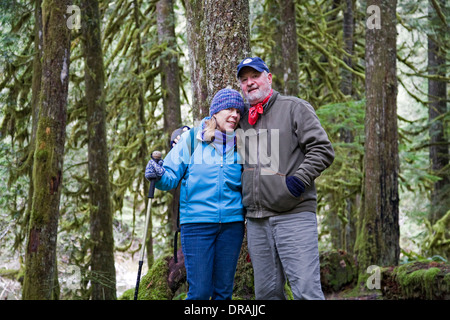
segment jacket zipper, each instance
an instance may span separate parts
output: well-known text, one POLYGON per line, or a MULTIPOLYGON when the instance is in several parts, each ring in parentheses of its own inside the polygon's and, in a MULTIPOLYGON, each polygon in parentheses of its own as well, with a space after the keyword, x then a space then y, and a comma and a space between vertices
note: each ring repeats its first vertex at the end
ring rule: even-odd
POLYGON ((221 157, 221 162, 219 172, 219 183, 218 187, 219 191, 219 223, 221 223, 222 211, 221 213, 222 207, 221 205, 222 201, 222 196, 223 172, 223 154, 221 157))
MULTIPOLYGON (((254 196, 255 202, 255 206, 257 211, 257 215, 262 214, 261 212, 261 208, 260 181, 260 173, 261 169, 260 160, 260 142, 259 144, 260 136, 260 129, 258 129, 257 138, 257 164, 254 173, 254 179, 255 183, 254 186, 255 198, 254 196)), ((262 121, 262 119, 259 120, 262 121)))

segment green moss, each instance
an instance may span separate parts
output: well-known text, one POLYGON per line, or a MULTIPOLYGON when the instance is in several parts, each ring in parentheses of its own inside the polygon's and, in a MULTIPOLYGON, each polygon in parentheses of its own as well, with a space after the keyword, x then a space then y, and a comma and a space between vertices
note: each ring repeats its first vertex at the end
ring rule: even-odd
POLYGON ((128 290, 127 290, 122 294, 123 295, 119 297, 118 300, 134 300, 134 295, 135 289, 133 288, 128 290))
POLYGON ((400 299, 425 299, 429 300, 440 299, 446 299, 450 297, 450 275, 449 270, 450 268, 448 264, 432 262, 431 263, 421 262, 415 262, 396 267, 392 272, 392 276, 387 274, 386 276, 390 277, 389 282, 398 282, 399 290, 394 296, 400 299))
MULTIPOLYGON (((173 298, 173 294, 167 283, 168 273, 168 261, 167 257, 161 257, 154 263, 149 271, 141 278, 139 286, 138 296, 138 300, 169 300, 173 298)), ((119 298, 119 300, 134 300, 135 287, 124 292, 119 298)))
POLYGON ((0 277, 16 280, 14 279, 17 279, 17 275, 19 274, 19 270, 7 269, 0 269, 0 277))
POLYGON ((330 250, 332 251, 325 251, 320 253, 321 281, 323 291, 327 293, 339 291, 346 287, 353 286, 356 281, 356 268, 352 257, 343 251, 330 250))
POLYGON ((36 160, 41 162, 45 161, 48 157, 48 151, 46 150, 37 150, 36 153, 36 160))
POLYGON ((162 257, 155 261, 155 262, 149 271, 141 280, 139 288, 138 296, 138 300, 169 300, 173 298, 173 294, 167 283, 168 273, 167 257, 162 257))

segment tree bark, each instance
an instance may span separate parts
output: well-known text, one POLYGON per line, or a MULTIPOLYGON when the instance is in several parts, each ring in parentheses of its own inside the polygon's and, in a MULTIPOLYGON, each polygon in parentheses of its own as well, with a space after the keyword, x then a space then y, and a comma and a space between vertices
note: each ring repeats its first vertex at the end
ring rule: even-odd
POLYGON ((187 21, 187 33, 189 53, 189 65, 191 78, 192 96, 192 105, 193 119, 194 123, 209 115, 208 94, 207 83, 206 46, 205 39, 203 35, 205 23, 204 20, 204 0, 185 0, 185 4, 187 21))
MULTIPOLYGON (((345 0, 344 12, 343 17, 343 28, 344 48, 345 54, 343 60, 351 69, 353 66, 353 61, 352 57, 354 53, 354 31, 355 27, 354 14, 354 0, 345 0)), ((353 73, 349 70, 343 67, 342 72, 342 76, 341 89, 344 95, 352 96, 353 90, 353 73)))
MULTIPOLYGON (((444 216, 450 204, 448 194, 450 187, 450 182, 448 166, 449 164, 449 148, 448 139, 445 135, 446 130, 445 121, 442 117, 447 111, 447 83, 429 78, 428 83, 429 114, 430 130, 429 128, 430 142, 429 153, 432 173, 441 179, 435 182, 431 195, 431 209, 429 215, 429 219, 432 224, 444 216)), ((430 25, 435 26, 436 32, 428 35, 428 74, 432 76, 436 74, 445 78, 446 74, 446 52, 441 42, 444 41, 446 27, 439 18, 431 4, 429 5, 429 15, 430 25)), ((439 1, 441 8, 445 6, 444 1, 439 1)))
POLYGON ((297 38, 296 19, 296 8, 294 0, 278 0, 280 8, 281 30, 281 44, 282 66, 283 72, 284 94, 287 95, 298 96, 299 92, 299 62, 297 38))
POLYGON ((188 24, 188 41, 190 60, 191 81, 193 93, 193 112, 194 122, 200 120, 209 114, 209 105, 215 93, 222 88, 229 87, 239 90, 236 78, 236 66, 246 56, 250 54, 249 13, 249 5, 248 0, 230 1, 192 0, 185 0, 188 24))
POLYGON ((85 63, 85 97, 87 106, 88 146, 88 168, 90 183, 89 193, 90 205, 91 264, 92 300, 116 300, 116 278, 115 273, 113 227, 112 228, 113 215, 110 196, 107 138, 106 133, 106 111, 104 87, 104 75, 103 56, 101 44, 99 7, 97 0, 81 0, 81 6, 83 18, 82 28, 85 63))
POLYGON ((364 272, 369 265, 385 266, 390 265, 397 265, 400 251, 399 244, 399 214, 398 175, 399 169, 398 146, 397 111, 396 101, 397 93, 396 60, 396 1, 371 0, 367 2, 367 6, 374 5, 380 9, 381 28, 366 28, 366 51, 365 55, 366 67, 366 112, 365 127, 364 192, 364 201, 360 219, 360 228, 356 246, 360 271, 364 272))
MULTIPOLYGON (((354 16, 355 0, 345 0, 343 26, 344 50, 346 54, 343 59, 347 66, 353 69, 354 41, 354 37, 355 23, 354 16)), ((361 194, 359 193, 354 196, 346 200, 346 207, 345 214, 347 222, 342 231, 343 244, 341 248, 349 252, 353 252, 353 248, 356 238, 356 203, 356 199, 361 194)), ((353 94, 353 73, 345 68, 342 68, 342 76, 341 89, 344 95, 348 96, 352 99, 354 99, 353 94)), ((341 140, 347 143, 353 143, 354 139, 352 131, 346 127, 341 130, 341 140)))
MULTIPOLYGON (((176 53, 175 55, 177 45, 176 42, 174 7, 173 0, 161 0, 156 3, 157 12, 158 40, 160 45, 165 44, 167 48, 160 59, 161 79, 161 85, 163 94, 164 124, 164 130, 168 137, 166 148, 170 151, 170 139, 172 132, 182 125, 180 103, 180 83, 178 60, 176 53)), ((175 232, 178 211, 179 199, 179 188, 170 191, 173 197, 169 205, 168 216, 168 220, 171 226, 171 230, 175 232)))
MULTIPOLYGON (((33 156, 35 151, 37 129, 39 113, 39 105, 41 89, 42 65, 41 61, 43 53, 42 32, 42 17, 41 0, 35 0, 35 10, 34 14, 35 18, 34 43, 34 47, 35 55, 33 60, 32 83, 32 95, 31 99, 32 115, 32 128, 30 145, 29 156, 33 156)), ((32 161, 29 170, 29 176, 30 180, 29 185, 29 194, 33 194, 34 190, 33 181, 33 165, 32 161)), ((32 197, 29 197, 27 201, 27 209, 26 216, 27 226, 32 206, 32 197)))
POLYGON ((206 53, 208 97, 208 105, 217 91, 226 87, 233 88, 239 90, 238 83, 236 77, 236 70, 238 63, 250 53, 249 12, 249 5, 248 0, 230 1, 213 1, 207 0, 205 3, 205 23, 208 28, 204 28, 204 36, 206 40, 206 53))
POLYGON ((34 155, 33 176, 34 189, 25 260, 25 272, 23 290, 23 300, 48 300, 57 298, 59 294, 57 278, 56 255, 56 247, 62 177, 65 135, 67 100, 69 77, 70 51, 70 31, 66 25, 66 12, 69 0, 53 2, 42 2, 42 43, 43 47, 41 93, 36 139, 36 147, 34 155))
MULTIPOLYGON (((169 136, 169 140, 172 132, 181 126, 180 96, 179 73, 178 59, 177 55, 173 53, 176 49, 175 21, 173 4, 173 0, 159 0, 156 5, 157 11, 157 16, 158 38, 159 44, 166 44, 167 48, 160 59, 161 81, 163 94, 164 120, 164 130, 169 136)), ((167 146, 169 146, 170 141, 167 142, 167 146)))

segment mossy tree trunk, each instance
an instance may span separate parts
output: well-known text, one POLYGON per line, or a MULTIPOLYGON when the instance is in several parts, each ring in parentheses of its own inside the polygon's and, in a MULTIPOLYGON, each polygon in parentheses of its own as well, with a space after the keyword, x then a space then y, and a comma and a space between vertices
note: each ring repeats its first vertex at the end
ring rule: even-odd
POLYGON ((430 77, 428 81, 429 118, 430 126, 429 132, 430 138, 430 142, 429 153, 432 173, 441 179, 434 183, 434 187, 431 193, 431 209, 429 215, 429 219, 432 225, 443 217, 450 206, 450 199, 448 195, 450 191, 449 164, 449 143, 445 133, 446 131, 445 119, 443 117, 447 112, 447 84, 445 80, 440 80, 435 78, 436 76, 444 79, 446 75, 446 60, 445 37, 447 25, 441 20, 442 14, 435 13, 445 7, 445 1, 441 0, 429 5, 429 14, 430 26, 435 26, 436 30, 430 31, 428 37, 428 73, 430 77))
POLYGON ((399 211, 398 178, 399 168, 398 145, 397 112, 396 100, 397 94, 396 59, 396 1, 371 0, 367 2, 367 6, 374 5, 380 10, 379 14, 374 13, 381 21, 381 27, 377 29, 370 25, 370 19, 366 31, 366 51, 365 55, 366 69, 366 103, 364 177, 364 200, 361 212, 359 231, 355 249, 357 253, 360 272, 365 272, 366 268, 371 265, 385 266, 392 265, 397 265, 400 251, 399 244, 399 211))
POLYGON ((204 20, 207 27, 203 29, 203 33, 206 43, 206 52, 208 99, 208 105, 217 91, 226 87, 230 87, 239 90, 239 86, 236 76, 236 70, 238 63, 250 53, 249 9, 249 4, 248 0, 241 0, 237 1, 205 1, 204 7, 205 13, 204 20))
MULTIPOLYGON (((32 93, 31 102, 32 114, 31 112, 32 120, 32 126, 31 139, 29 147, 29 153, 28 157, 33 157, 35 150, 35 146, 39 113, 39 107, 41 88, 42 67, 42 63, 41 61, 43 53, 42 34, 42 17, 41 0, 35 0, 35 10, 34 15, 35 19, 34 44, 35 55, 33 60, 32 83, 32 93)), ((30 179, 29 188, 29 194, 33 194, 34 190, 33 187, 33 170, 32 161, 30 161, 29 174, 30 179)), ((25 221, 28 221, 32 206, 32 197, 28 197, 27 212, 25 221)))
POLYGON ((114 245, 112 221, 113 217, 110 195, 110 189, 108 163, 108 154, 106 130, 106 111, 104 87, 104 76, 103 55, 101 46, 100 23, 98 0, 81 0, 81 8, 83 19, 82 28, 85 63, 85 98, 87 107, 88 145, 88 168, 90 183, 89 191, 90 213, 91 259, 92 300, 116 300, 116 281, 114 259, 114 245))
MULTIPOLYGON (((345 249, 348 252, 353 252, 353 247, 356 239, 357 201, 361 193, 358 193, 353 196, 347 198, 345 210, 343 213, 343 219, 339 219, 340 233, 340 246, 335 248, 345 249), (341 223, 341 221, 345 221, 345 223, 341 223)), ((345 0, 345 4, 343 10, 343 26, 344 50, 346 54, 344 55, 343 60, 349 68, 353 68, 354 64, 353 60, 354 50, 354 43, 355 21, 354 16, 355 0, 345 0)), ((354 76, 352 72, 346 68, 342 68, 342 76, 341 89, 343 94, 352 100, 356 99, 353 88, 353 80, 354 76)), ((342 128, 340 137, 342 141, 349 144, 354 142, 353 131, 347 128, 342 128)))
POLYGON ((163 94, 164 126, 165 132, 170 136, 173 131, 181 126, 180 95, 180 81, 178 59, 176 52, 177 45, 175 31, 175 22, 173 0, 160 0, 156 3, 157 13, 158 40, 161 45, 165 45, 166 49, 162 54, 160 60, 161 78, 161 82, 163 94))
POLYGON ((42 44, 43 48, 41 92, 34 158, 33 171, 33 199, 29 227, 25 260, 25 270, 23 290, 23 299, 30 300, 47 300, 59 298, 59 291, 57 278, 56 253, 57 231, 62 180, 66 117, 70 56, 70 31, 66 25, 66 11, 70 0, 62 0, 57 2, 43 1, 42 6, 42 44))
POLYGON ((191 79, 192 95, 192 103, 191 101, 194 123, 209 115, 208 94, 207 84, 206 45, 203 34, 206 24, 204 20, 204 0, 185 0, 184 2, 186 10, 187 24, 187 32, 189 55, 189 63, 191 79))
POLYGON ((209 115, 209 105, 215 93, 222 88, 229 87, 239 90, 236 75, 237 64, 246 56, 250 54, 249 13, 249 5, 248 0, 230 1, 185 0, 185 4, 188 23, 188 41, 190 60, 191 83, 193 92, 193 112, 194 122, 200 120, 204 117, 209 115))
POLYGON ((278 0, 280 9, 281 29, 281 52, 282 60, 281 65, 283 72, 284 94, 289 95, 298 96, 299 92, 299 63, 298 48, 296 22, 296 8, 294 0, 278 0))
MULTIPOLYGON (((162 54, 160 60, 161 82, 164 116, 164 130, 168 137, 166 149, 170 151, 170 138, 173 131, 182 125, 180 103, 180 69, 178 64, 177 49, 175 30, 174 0, 161 0, 156 3, 157 15, 158 41, 160 45, 165 45, 166 49, 162 54)), ((179 188, 170 191, 172 198, 168 212, 168 220, 171 226, 172 231, 176 231, 177 218, 179 202, 179 188)))

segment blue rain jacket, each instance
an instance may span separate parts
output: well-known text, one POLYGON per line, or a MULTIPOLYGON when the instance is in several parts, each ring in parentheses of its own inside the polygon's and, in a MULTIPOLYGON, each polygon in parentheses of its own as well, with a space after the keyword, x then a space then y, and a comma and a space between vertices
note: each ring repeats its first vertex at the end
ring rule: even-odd
POLYGON ((201 126, 183 133, 179 142, 173 147, 164 160, 165 173, 156 184, 156 188, 163 190, 175 189, 181 180, 180 199, 180 224, 193 223, 226 223, 244 221, 244 208, 242 203, 241 184, 242 165, 238 153, 234 147, 234 136, 227 136, 228 148, 217 142, 207 142, 203 141, 200 128, 203 128, 204 119, 201 126), (191 143, 196 140, 193 146, 194 150, 191 157, 191 143), (230 140, 232 145, 230 149, 230 140))

